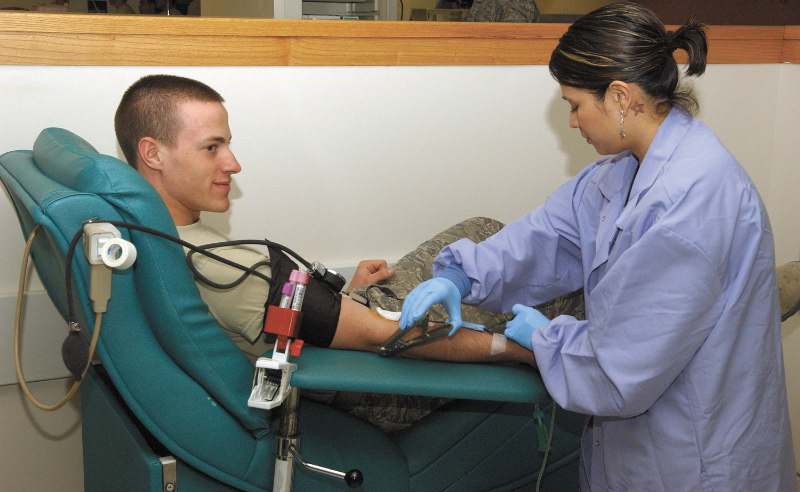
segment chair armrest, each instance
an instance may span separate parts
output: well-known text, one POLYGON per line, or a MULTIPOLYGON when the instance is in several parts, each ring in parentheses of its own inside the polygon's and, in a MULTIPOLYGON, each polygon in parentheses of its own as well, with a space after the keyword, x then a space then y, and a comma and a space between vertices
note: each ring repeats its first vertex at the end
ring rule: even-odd
POLYGON ((305 345, 300 357, 291 360, 298 365, 291 378, 291 385, 299 388, 329 390, 400 394, 464 399, 532 403, 548 402, 550 398, 537 372, 532 368, 520 364, 510 365, 474 363, 458 363, 416 360, 398 357, 383 358, 371 353, 355 351, 326 349, 305 345))

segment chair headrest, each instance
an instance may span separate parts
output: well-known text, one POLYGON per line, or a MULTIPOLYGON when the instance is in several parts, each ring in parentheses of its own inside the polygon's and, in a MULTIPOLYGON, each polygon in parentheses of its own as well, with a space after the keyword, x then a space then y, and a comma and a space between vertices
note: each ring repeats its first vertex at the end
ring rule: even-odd
POLYGON ((37 166, 48 177, 76 191, 95 194, 101 196, 117 208, 126 216, 141 224, 175 235, 177 232, 167 210, 160 197, 152 186, 132 167, 120 160, 100 153, 84 139, 67 130, 59 128, 47 128, 40 133, 33 146, 33 156, 37 166))
POLYGON ((90 192, 97 194, 114 192, 119 185, 130 181, 131 172, 139 174, 134 170, 117 159, 98 153, 94 147, 79 136, 60 128, 47 128, 40 133, 33 146, 34 159, 38 167, 51 178, 77 191, 90 192))

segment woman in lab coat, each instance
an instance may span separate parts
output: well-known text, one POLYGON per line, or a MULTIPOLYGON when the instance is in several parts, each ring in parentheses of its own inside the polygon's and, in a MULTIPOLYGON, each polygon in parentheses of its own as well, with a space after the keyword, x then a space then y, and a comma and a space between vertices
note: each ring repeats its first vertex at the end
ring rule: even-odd
POLYGON ((569 105, 569 122, 600 154, 612 156, 593 163, 550 195, 545 203, 479 245, 464 239, 445 247, 434 262, 434 278, 417 286, 405 301, 400 327, 408 327, 434 304, 441 301, 458 327, 461 302, 515 315, 505 334, 533 351, 546 388, 560 407, 589 415, 582 440, 581 482, 584 489, 629 491, 797 490, 781 348, 780 322, 772 233, 764 205, 747 173, 705 125, 690 114, 697 107, 693 97, 679 88, 679 70, 672 53, 678 48, 688 53, 687 75, 702 75, 706 64, 705 27, 692 21, 669 33, 652 12, 632 2, 605 6, 579 19, 565 33, 551 56, 550 69, 569 105), (550 321, 530 307, 583 287, 587 321, 564 315, 550 321))

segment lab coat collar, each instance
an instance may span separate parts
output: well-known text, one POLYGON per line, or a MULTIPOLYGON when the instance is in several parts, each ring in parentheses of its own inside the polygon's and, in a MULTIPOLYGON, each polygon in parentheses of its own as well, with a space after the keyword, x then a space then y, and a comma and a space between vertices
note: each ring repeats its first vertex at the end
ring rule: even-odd
POLYGON ((630 185, 630 193, 628 202, 618 217, 615 223, 618 230, 625 230, 638 201, 653 185, 678 145, 688 131, 692 120, 691 116, 680 106, 676 106, 669 113, 660 126, 634 178, 634 182, 630 185))
POLYGON ((641 164, 631 190, 629 202, 633 205, 637 203, 639 198, 650 188, 661 173, 664 166, 669 160, 671 156, 688 131, 691 124, 692 118, 681 106, 675 106, 670 111, 665 119, 661 124, 641 164))
MULTIPOLYGON (((680 107, 672 109, 660 126, 641 166, 629 150, 610 158, 604 163, 610 167, 600 175, 597 185, 606 202, 601 210, 600 222, 598 226, 595 255, 591 267, 593 272, 608 260, 611 249, 620 230, 625 230, 632 212, 641 196, 652 186, 677 146, 688 130, 692 117, 680 107), (630 188, 630 199, 625 203, 630 188), (638 173, 635 166, 639 166, 638 173)), ((600 281, 596 273, 595 281, 600 281)))
POLYGON ((627 187, 630 183, 624 179, 629 167, 636 164, 635 159, 630 151, 626 151, 607 159, 603 164, 610 168, 599 176, 599 180, 597 184, 599 190, 606 201, 613 202, 621 195, 623 187, 627 192, 627 187))
POLYGON ((595 247, 595 253, 591 266, 592 276, 588 286, 590 291, 603 274, 597 269, 608 260, 610 249, 613 244, 620 227, 617 220, 625 204, 625 199, 638 162, 630 152, 626 151, 607 160, 605 164, 609 166, 598 177, 597 186, 605 201, 600 210, 599 222, 597 228, 595 247))

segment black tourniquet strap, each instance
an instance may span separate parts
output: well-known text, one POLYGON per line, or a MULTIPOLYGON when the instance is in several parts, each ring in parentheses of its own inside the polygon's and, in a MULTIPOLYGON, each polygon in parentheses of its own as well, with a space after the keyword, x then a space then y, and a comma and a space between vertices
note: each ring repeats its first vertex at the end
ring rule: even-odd
MULTIPOLYGON (((341 294, 335 293, 321 281, 314 277, 309 277, 309 281, 305 294, 301 310, 303 314, 302 322, 300 328, 300 338, 306 342, 316 346, 328 347, 332 341, 337 328, 341 307, 341 294)), ((272 278, 265 308, 270 305, 279 306, 283 285, 288 282, 292 270, 300 268, 295 262, 280 250, 268 246, 272 278)))

